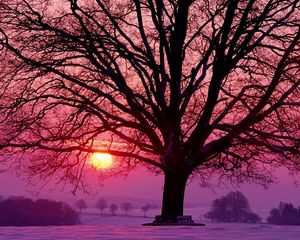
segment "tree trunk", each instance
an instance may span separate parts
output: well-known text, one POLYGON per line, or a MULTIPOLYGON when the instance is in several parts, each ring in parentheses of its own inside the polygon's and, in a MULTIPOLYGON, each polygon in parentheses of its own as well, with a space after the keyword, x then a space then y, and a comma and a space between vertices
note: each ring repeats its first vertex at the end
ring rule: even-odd
POLYGON ((162 210, 161 217, 167 219, 171 218, 175 218, 178 216, 183 216, 184 197, 187 180, 190 174, 186 172, 174 171, 165 172, 164 188, 163 193, 163 197, 162 210))
POLYGON ((165 173, 165 177, 163 195, 162 210, 161 215, 156 216, 153 223, 147 223, 142 225, 147 226, 152 226, 179 225, 200 226, 204 226, 204 224, 196 223, 192 220, 192 216, 183 216, 184 199, 185 189, 186 185, 190 172, 184 171, 169 171, 165 173))

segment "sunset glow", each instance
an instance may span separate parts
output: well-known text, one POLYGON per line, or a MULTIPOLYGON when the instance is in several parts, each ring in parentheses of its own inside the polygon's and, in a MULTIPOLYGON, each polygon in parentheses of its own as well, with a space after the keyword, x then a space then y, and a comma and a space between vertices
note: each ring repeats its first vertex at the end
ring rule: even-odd
POLYGON ((111 155, 107 153, 94 153, 91 157, 91 164, 94 168, 99 169, 107 169, 112 167, 113 163, 113 159, 112 155, 111 155))

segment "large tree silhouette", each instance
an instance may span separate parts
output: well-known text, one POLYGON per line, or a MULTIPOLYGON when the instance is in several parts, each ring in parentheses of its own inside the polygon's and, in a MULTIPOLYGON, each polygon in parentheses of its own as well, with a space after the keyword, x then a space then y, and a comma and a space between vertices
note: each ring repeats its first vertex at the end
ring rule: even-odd
POLYGON ((214 173, 232 180, 266 183, 270 181, 273 167, 284 166, 293 171, 299 171, 299 96, 299 74, 300 0, 250 0, 246 1, 232 0, 211 1, 207 0, 113 0, 109 1, 95 0, 78 1, 74 0, 57 1, 51 0, 0 0, 1 88, 0 92, 1 136, 0 142, 5 161, 9 166, 14 165, 34 176, 48 177, 56 174, 63 179, 68 179, 79 188, 89 154, 101 151, 116 156, 119 166, 114 169, 114 174, 132 169, 138 165, 146 166, 149 170, 163 173, 165 177, 162 211, 162 218, 166 218, 183 215, 183 205, 186 182, 190 175, 197 175, 205 182, 214 173))

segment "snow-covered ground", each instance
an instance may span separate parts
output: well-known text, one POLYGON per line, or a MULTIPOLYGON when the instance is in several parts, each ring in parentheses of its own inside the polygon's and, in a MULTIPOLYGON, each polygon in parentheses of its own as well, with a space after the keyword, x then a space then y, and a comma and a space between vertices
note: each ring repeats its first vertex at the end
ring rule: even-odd
MULTIPOLYGON (((138 239, 171 240, 191 240, 195 239, 208 240, 212 239, 235 240, 300 240, 300 227, 292 226, 278 226, 263 224, 238 224, 205 222, 206 226, 198 227, 181 226, 175 227, 150 227, 141 226, 142 223, 151 222, 158 210, 153 210, 148 213, 149 217, 143 217, 139 208, 129 212, 129 216, 122 215, 112 216, 106 212, 103 216, 96 210, 92 209, 88 209, 81 214, 82 225, 61 227, 0 227, 0 239, 11 240, 32 240, 47 239, 51 240, 82 239, 116 240, 121 239, 134 240, 138 239)), ((203 209, 195 208, 191 208, 186 211, 187 214, 192 214, 195 220, 199 222, 203 213, 203 209)))

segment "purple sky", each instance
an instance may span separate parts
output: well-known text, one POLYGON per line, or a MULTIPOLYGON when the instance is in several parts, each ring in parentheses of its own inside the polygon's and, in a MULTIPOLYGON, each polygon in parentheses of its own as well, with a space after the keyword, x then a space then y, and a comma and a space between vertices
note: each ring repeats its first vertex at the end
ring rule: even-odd
MULTIPOLYGON (((267 210, 278 205, 280 201, 289 202, 297 206, 300 206, 300 187, 295 186, 292 179, 283 171, 278 176, 279 183, 271 185, 267 191, 262 186, 254 185, 243 185, 239 188, 233 188, 229 186, 227 188, 215 189, 215 192, 209 189, 204 189, 200 188, 197 182, 193 182, 188 185, 186 191, 186 202, 208 204, 214 199, 226 194, 231 190, 240 190, 245 194, 249 201, 252 208, 257 209, 265 209, 267 210)), ((163 176, 154 176, 141 169, 136 171, 131 173, 127 178, 117 177, 104 180, 102 188, 100 187, 96 179, 91 179, 94 190, 98 190, 98 196, 127 196, 143 198, 147 198, 155 200, 161 200, 162 196, 162 190, 163 176)), ((20 195, 33 196, 30 194, 37 192, 37 188, 32 186, 28 186, 20 179, 19 179, 12 174, 0 174, 0 194, 5 196, 14 195, 20 195)), ((54 197, 67 198, 72 197, 72 195, 67 193, 67 191, 63 192, 59 188, 50 192, 46 188, 40 192, 54 197)), ((80 192, 77 197, 81 197, 80 192)))

